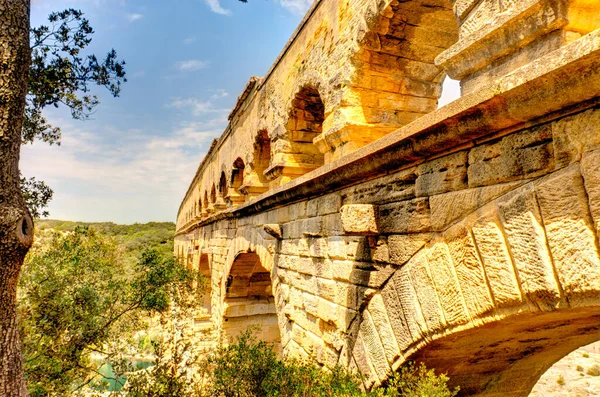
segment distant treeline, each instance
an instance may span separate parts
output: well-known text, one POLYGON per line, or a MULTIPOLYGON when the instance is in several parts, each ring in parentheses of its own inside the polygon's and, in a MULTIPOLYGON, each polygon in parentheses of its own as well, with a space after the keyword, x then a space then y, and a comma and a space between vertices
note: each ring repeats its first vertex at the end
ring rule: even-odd
POLYGON ((42 232, 46 231, 51 229, 58 232, 72 232, 78 227, 82 227, 93 229, 103 235, 113 237, 120 246, 130 253, 130 255, 137 257, 144 248, 162 245, 167 249, 172 249, 172 242, 175 231, 175 224, 171 222, 159 222, 137 223, 128 225, 116 224, 112 222, 81 222, 39 219, 35 224, 37 229, 42 232))

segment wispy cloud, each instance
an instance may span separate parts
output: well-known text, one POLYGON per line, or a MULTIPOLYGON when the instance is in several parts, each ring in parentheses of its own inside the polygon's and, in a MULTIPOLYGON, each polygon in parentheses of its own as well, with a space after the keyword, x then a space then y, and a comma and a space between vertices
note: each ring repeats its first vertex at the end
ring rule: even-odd
POLYGON ((197 38, 193 36, 188 36, 190 37, 186 37, 183 41, 182 40, 183 44, 188 45, 194 43, 197 39, 197 38))
POLYGON ((228 9, 223 8, 220 3, 220 0, 204 0, 207 5, 208 5, 212 12, 223 15, 230 15, 231 11, 228 9))
POLYGON ((129 22, 134 22, 143 18, 144 16, 143 14, 135 13, 130 13, 132 14, 127 14, 126 16, 129 22))
POLYGON ((211 99, 218 99, 226 97, 229 95, 227 91, 224 89, 217 89, 213 91, 215 92, 212 96, 211 94, 211 99))
POLYGON ((176 63, 176 67, 178 70, 185 71, 196 71, 208 67, 208 62, 200 60, 184 60, 186 61, 181 61, 176 63))
POLYGON ((287 9, 291 12, 298 15, 304 15, 310 7, 314 0, 278 0, 282 7, 287 9))
POLYGON ((220 135, 224 127, 223 118, 219 117, 201 122, 183 123, 164 135, 150 135, 145 131, 135 129, 120 130, 109 127, 100 132, 81 129, 71 122, 63 120, 55 123, 62 125, 65 133, 61 147, 51 146, 40 143, 24 146, 22 153, 22 164, 24 175, 36 177, 49 183, 56 193, 50 207, 51 217, 56 218, 90 221, 143 222, 154 220, 174 220, 178 206, 211 140, 220 135))
POLYGON ((210 101, 202 101, 196 98, 184 98, 174 97, 169 103, 164 106, 168 108, 185 109, 190 108, 193 115, 199 115, 203 113, 216 111, 214 110, 213 105, 210 101))

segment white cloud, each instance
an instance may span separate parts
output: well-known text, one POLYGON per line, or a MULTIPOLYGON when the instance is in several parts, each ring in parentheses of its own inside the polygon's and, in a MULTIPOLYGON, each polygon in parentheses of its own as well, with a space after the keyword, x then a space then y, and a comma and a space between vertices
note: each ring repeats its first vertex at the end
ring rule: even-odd
POLYGON ((90 131, 78 128, 70 121, 59 123, 63 126, 64 136, 61 147, 38 143, 23 147, 21 165, 24 175, 33 176, 48 183, 55 191, 55 197, 49 206, 51 218, 90 221, 113 221, 122 223, 143 222, 154 220, 174 221, 179 204, 190 182, 212 139, 220 135, 224 127, 223 119, 220 117, 206 122, 183 123, 168 134, 157 136, 149 136, 142 130, 120 130, 108 128, 101 132, 90 131))
POLYGON ((193 36, 188 36, 190 37, 186 37, 183 41, 183 44, 188 45, 194 43, 197 39, 197 38, 193 36))
POLYGON ((228 9, 223 8, 220 3, 220 0, 204 0, 207 5, 208 5, 212 12, 223 15, 230 15, 231 11, 228 9))
POLYGON ((181 61, 176 63, 176 68, 182 71, 195 71, 208 67, 208 62, 199 60, 187 60, 185 61, 181 61))
POLYGON ((184 109, 188 108, 191 109, 193 115, 199 115, 203 113, 210 112, 214 112, 219 110, 213 108, 213 104, 209 101, 202 101, 196 98, 184 98, 174 97, 169 103, 164 106, 168 108, 184 109))
POLYGON ((137 13, 133 13, 131 14, 127 14, 127 18, 130 22, 134 22, 143 18, 145 16, 142 14, 137 13))
POLYGON ((227 91, 224 89, 216 89, 214 94, 212 96, 211 94, 211 99, 218 99, 226 97, 229 95, 227 91))
POLYGON ((282 7, 286 8, 291 12, 298 15, 304 15, 313 3, 313 0, 278 0, 282 7))

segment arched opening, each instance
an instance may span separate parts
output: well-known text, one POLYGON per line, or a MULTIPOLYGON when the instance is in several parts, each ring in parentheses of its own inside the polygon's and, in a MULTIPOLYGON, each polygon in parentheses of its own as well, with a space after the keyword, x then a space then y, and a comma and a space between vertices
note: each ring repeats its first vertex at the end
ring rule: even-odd
POLYGON ((202 315, 205 317, 210 317, 212 310, 211 296, 212 292, 212 282, 211 271, 208 256, 207 254, 202 254, 201 252, 199 260, 199 269, 198 267, 199 274, 203 279, 202 292, 201 299, 200 299, 202 315))
POLYGON ((447 373, 452 385, 460 385, 462 395, 505 395, 526 397, 544 373, 555 363, 579 347, 592 343, 600 339, 600 309, 596 307, 583 307, 578 309, 561 310, 539 314, 524 313, 441 338, 430 343, 409 358, 421 362, 441 373, 447 373))
POLYGON ((243 185, 244 181, 244 177, 245 165, 242 159, 238 157, 233 163, 231 179, 231 185, 235 190, 239 189, 243 185))
POLYGON ((211 189, 210 198, 210 202, 211 204, 215 204, 217 200, 216 189, 214 184, 213 184, 211 189))
POLYGON ((227 194, 227 180, 224 170, 221 174, 219 182, 219 194, 221 198, 225 198, 227 194))
POLYGON ((272 285, 269 271, 262 266, 259 256, 255 253, 243 253, 238 255, 232 266, 227 280, 225 298, 225 306, 223 322, 223 333, 225 342, 229 342, 249 327, 256 326, 260 329, 254 331, 257 338, 274 344, 275 350, 279 352, 281 348, 281 339, 272 289, 272 285))
POLYGON ((292 103, 292 107, 288 121, 287 128, 290 141, 292 158, 300 167, 304 168, 307 172, 324 164, 324 156, 313 143, 313 140, 322 133, 324 117, 324 105, 317 89, 310 86, 304 86, 296 95, 292 103))
POLYGON ((256 135, 249 173, 247 170, 242 184, 239 189, 242 194, 246 195, 250 198, 253 198, 267 191, 269 186, 269 181, 265 172, 268 170, 271 163, 271 140, 266 130, 260 130, 256 135))
POLYGON ((275 150, 271 166, 264 172, 268 179, 272 181, 270 185, 274 187, 284 184, 317 168, 324 164, 325 157, 313 142, 316 137, 320 136, 323 130, 324 112, 325 108, 317 89, 307 85, 302 87, 292 100, 284 138, 279 138, 274 141, 275 146, 281 149, 275 150), (280 139, 286 139, 280 143, 280 139))
POLYGON ((244 177, 245 165, 242 159, 238 157, 233 164, 231 173, 230 186, 227 192, 226 201, 232 204, 232 206, 236 207, 241 204, 245 201, 245 197, 240 190, 240 188, 244 183, 244 177))
POLYGON ((347 116, 345 120, 326 121, 326 136, 319 137, 315 142, 326 155, 326 161, 330 162, 384 136, 393 131, 437 109, 445 73, 435 65, 434 59, 458 41, 458 24, 452 8, 453 2, 449 0, 433 0, 428 2, 408 1, 393 1, 375 17, 368 19, 368 31, 359 40, 359 49, 352 58, 351 62, 355 67, 355 72, 343 93, 344 97, 334 111, 347 116))
POLYGON ((530 397, 540 397, 552 395, 573 396, 589 396, 596 395, 600 389, 600 341, 580 347, 567 355, 557 362, 542 375, 530 393, 530 397))
POLYGON ((212 211, 211 206, 209 200, 208 192, 205 189, 204 193, 203 206, 202 213, 203 211, 203 216, 208 216, 212 211))
POLYGON ((443 82, 442 87, 442 92, 440 97, 438 101, 438 108, 441 108, 447 104, 452 102, 460 97, 460 81, 451 79, 448 75, 443 82))

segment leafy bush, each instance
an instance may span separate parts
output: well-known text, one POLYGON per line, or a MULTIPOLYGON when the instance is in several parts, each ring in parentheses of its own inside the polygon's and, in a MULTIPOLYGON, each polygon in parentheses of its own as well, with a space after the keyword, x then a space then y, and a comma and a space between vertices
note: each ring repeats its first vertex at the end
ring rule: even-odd
POLYGON ((371 391, 362 391, 360 378, 340 366, 327 370, 312 363, 296 360, 280 360, 269 344, 263 341, 257 341, 250 330, 243 333, 234 344, 218 348, 204 359, 198 359, 199 355, 191 353, 189 344, 182 339, 164 341, 158 348, 155 366, 145 371, 131 374, 127 386, 127 397, 158 397, 162 396, 185 397, 207 397, 211 396, 234 397, 393 397, 397 396, 420 397, 454 397, 459 390, 450 391, 447 386, 448 379, 445 375, 436 376, 433 370, 427 370, 423 364, 417 366, 410 362, 391 378, 388 385, 371 391), (171 357, 162 353, 166 351, 172 351, 171 357))
POLYGON ((25 370, 31 396, 65 396, 74 388, 89 384, 97 375, 97 369, 91 361, 91 352, 98 352, 104 355, 112 355, 111 345, 118 346, 127 333, 143 328, 140 316, 167 311, 173 300, 180 296, 179 292, 190 288, 191 273, 175 261, 171 254, 154 249, 146 249, 134 266, 125 261, 123 253, 114 238, 104 236, 91 229, 79 227, 72 232, 62 235, 56 233, 46 247, 34 251, 26 258, 20 283, 19 296, 25 370))

